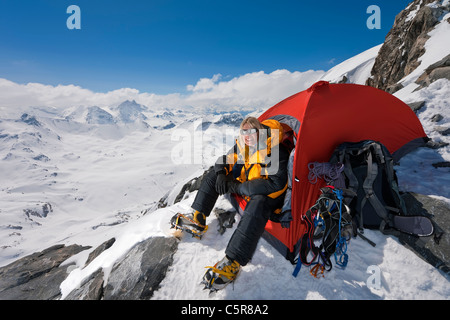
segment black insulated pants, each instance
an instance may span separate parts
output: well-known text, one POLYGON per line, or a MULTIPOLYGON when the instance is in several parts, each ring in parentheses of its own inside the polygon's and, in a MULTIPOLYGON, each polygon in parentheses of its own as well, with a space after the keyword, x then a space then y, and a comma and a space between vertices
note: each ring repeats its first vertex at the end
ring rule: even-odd
MULTIPOLYGON (((275 209, 283 207, 283 196, 273 199, 264 195, 254 195, 247 204, 239 223, 230 240, 227 246, 225 253, 230 259, 235 260, 244 267, 251 259, 255 251, 259 240, 264 232, 265 226, 275 209)), ((212 210, 218 197, 215 187, 216 175, 214 171, 210 171, 204 177, 198 192, 192 206, 193 209, 201 212, 208 216, 212 210)), ((231 203, 239 213, 239 208, 236 202, 231 195, 231 203)))

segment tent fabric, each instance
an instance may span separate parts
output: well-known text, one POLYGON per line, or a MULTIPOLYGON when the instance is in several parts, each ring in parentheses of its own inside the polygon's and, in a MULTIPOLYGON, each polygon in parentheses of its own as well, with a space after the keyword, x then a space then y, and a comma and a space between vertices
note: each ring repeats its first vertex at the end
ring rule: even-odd
POLYGON ((394 96, 381 90, 367 86, 352 84, 333 84, 323 81, 319 81, 306 90, 293 95, 270 108, 259 117, 260 121, 272 118, 284 123, 293 129, 296 140, 296 149, 294 159, 291 203, 293 220, 288 228, 282 228, 279 223, 269 221, 266 226, 266 233, 265 238, 288 259, 293 262, 297 251, 297 247, 305 226, 301 218, 316 201, 320 193, 320 188, 324 186, 323 180, 313 185, 308 180, 308 162, 328 162, 335 148, 343 142, 356 142, 364 140, 373 140, 381 142, 394 156, 398 150, 398 155, 402 156, 413 148, 423 145, 428 139, 419 120, 410 107, 394 96))

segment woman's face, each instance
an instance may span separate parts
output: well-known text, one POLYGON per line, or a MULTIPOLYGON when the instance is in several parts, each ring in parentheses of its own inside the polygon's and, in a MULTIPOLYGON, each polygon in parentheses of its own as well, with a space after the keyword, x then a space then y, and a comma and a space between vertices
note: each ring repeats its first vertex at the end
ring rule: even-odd
POLYGON ((241 135, 246 145, 251 147, 256 146, 258 138, 258 133, 257 129, 253 128, 250 124, 246 123, 247 124, 244 124, 240 132, 241 135))

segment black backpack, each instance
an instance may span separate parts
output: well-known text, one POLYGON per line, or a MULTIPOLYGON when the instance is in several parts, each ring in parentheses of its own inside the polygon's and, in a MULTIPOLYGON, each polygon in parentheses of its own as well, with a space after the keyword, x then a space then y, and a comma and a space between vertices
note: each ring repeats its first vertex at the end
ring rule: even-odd
POLYGON ((388 229, 395 227, 393 216, 401 216, 407 214, 405 204, 399 192, 397 177, 394 170, 392 156, 385 146, 378 142, 370 140, 366 140, 355 143, 347 142, 340 145, 336 148, 330 160, 330 163, 340 163, 344 164, 344 171, 346 186, 351 192, 345 198, 345 203, 349 206, 358 228, 379 229, 383 232, 388 229))

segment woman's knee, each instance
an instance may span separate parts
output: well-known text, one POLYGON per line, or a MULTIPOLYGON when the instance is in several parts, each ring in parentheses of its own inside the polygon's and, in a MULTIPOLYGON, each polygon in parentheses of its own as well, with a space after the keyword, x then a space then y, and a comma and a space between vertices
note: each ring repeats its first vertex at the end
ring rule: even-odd
POLYGON ((271 211, 269 206, 267 205, 268 203, 268 197, 264 195, 254 195, 247 204, 245 210, 245 214, 250 214, 248 215, 263 217, 268 219, 269 216, 271 211))

